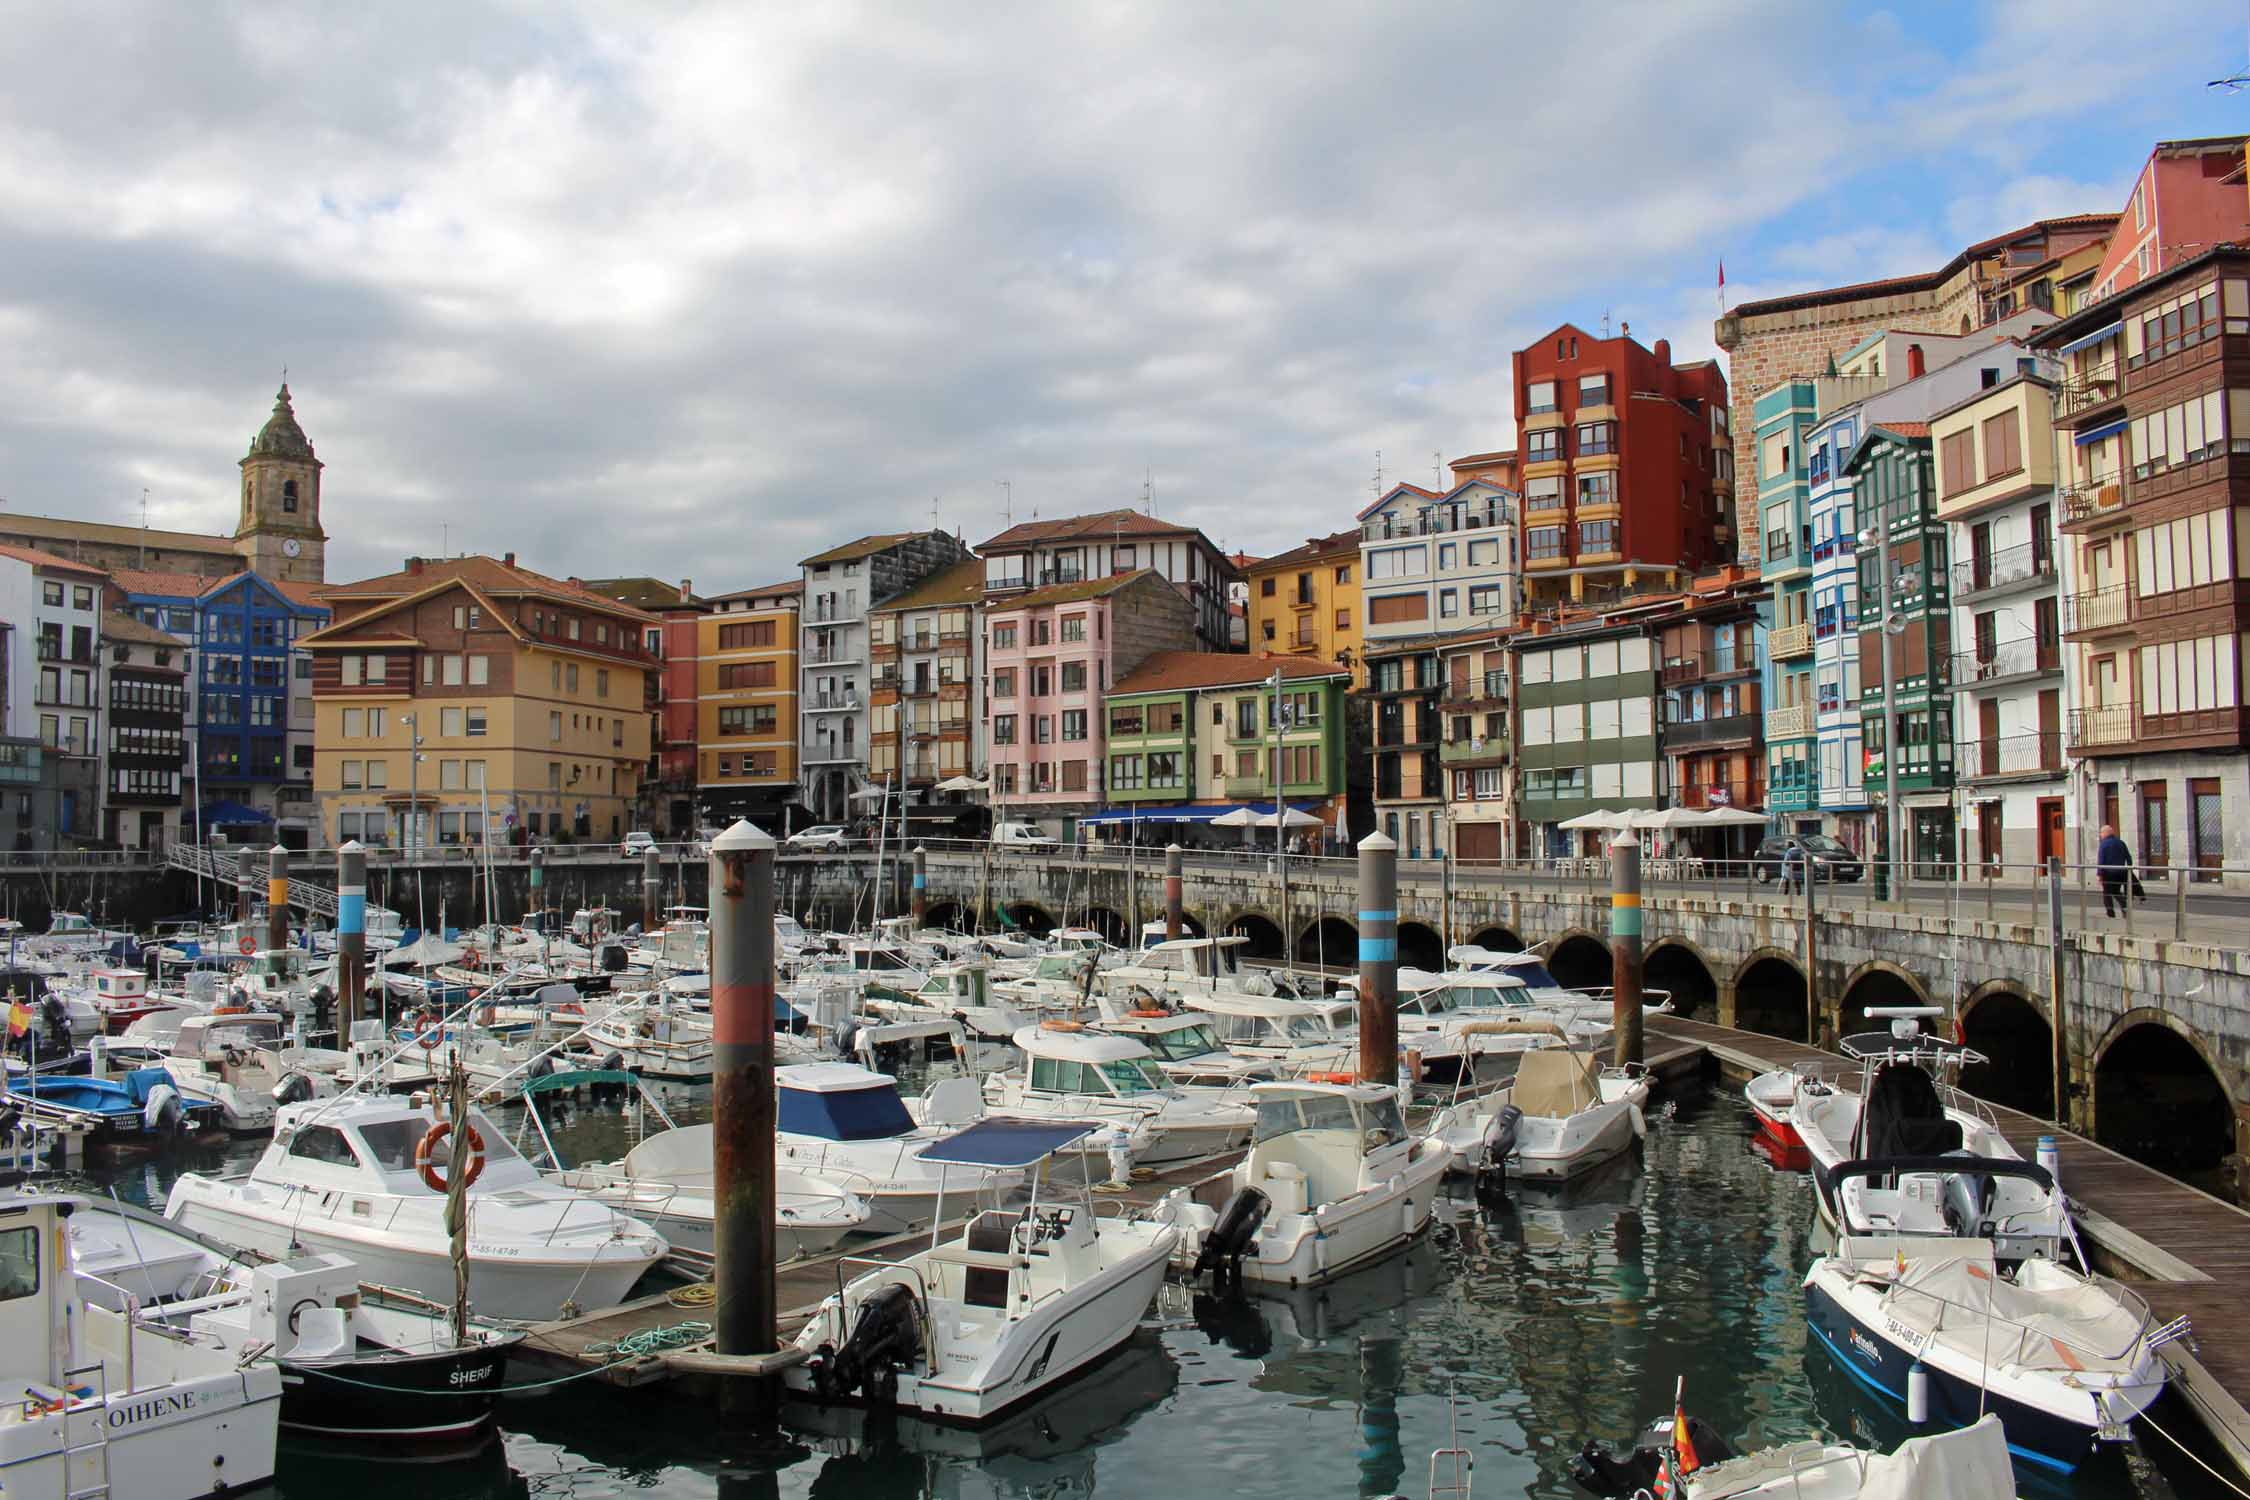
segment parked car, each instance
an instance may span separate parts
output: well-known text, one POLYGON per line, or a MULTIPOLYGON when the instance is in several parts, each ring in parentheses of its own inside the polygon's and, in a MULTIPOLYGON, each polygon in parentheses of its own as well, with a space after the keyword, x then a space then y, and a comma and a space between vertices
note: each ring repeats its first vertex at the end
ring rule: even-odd
POLYGON ((1035 823, 1002 822, 994 825, 991 841, 999 847, 1021 849, 1032 852, 1056 852, 1060 847, 1058 841, 1035 823))
POLYGON ((639 857, 656 848, 656 841, 650 832, 638 830, 626 833, 621 845, 621 853, 628 858, 639 857))
POLYGON ((1793 844, 1802 844, 1817 878, 1824 883, 1859 881, 1864 876, 1864 865, 1859 856, 1838 841, 1826 835, 1806 835, 1771 837, 1760 843, 1752 858, 1753 871, 1759 882, 1768 883, 1783 878, 1785 861, 1793 844))
POLYGON ((786 839, 786 847, 793 849, 844 849, 849 847, 850 840, 844 827, 840 825, 817 825, 800 831, 786 839))

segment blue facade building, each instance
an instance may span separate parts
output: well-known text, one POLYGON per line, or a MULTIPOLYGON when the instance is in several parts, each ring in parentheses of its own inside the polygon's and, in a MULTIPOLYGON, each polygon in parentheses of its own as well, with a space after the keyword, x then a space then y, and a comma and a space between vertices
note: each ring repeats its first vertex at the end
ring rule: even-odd
POLYGON ((1811 565, 1809 588, 1813 644, 1812 671, 1815 747, 1811 803, 1822 815, 1822 828, 1856 850, 1864 850, 1871 803, 1864 788, 1858 622, 1859 616, 1855 491, 1845 467, 1865 427, 1862 412, 1853 405, 1809 426, 1805 436, 1811 565))
POLYGON ((194 824, 206 838, 216 829, 231 841, 281 842, 296 848, 317 841, 318 817, 312 794, 313 734, 310 657, 294 644, 328 623, 329 611, 318 602, 312 585, 278 582, 245 571, 216 581, 185 574, 125 571, 114 576, 126 593, 126 608, 140 620, 194 642, 190 681, 188 802, 201 808, 194 824))

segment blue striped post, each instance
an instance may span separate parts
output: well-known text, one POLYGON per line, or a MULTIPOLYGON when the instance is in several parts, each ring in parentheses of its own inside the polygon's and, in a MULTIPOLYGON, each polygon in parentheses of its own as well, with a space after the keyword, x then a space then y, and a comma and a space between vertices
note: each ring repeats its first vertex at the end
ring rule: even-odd
POLYGON ((1358 940, 1360 972, 1359 1025, 1360 1049, 1359 1075, 1362 1082, 1390 1085, 1396 1077, 1398 1066, 1396 1006, 1397 914, 1396 843, 1378 831, 1358 844, 1359 886, 1358 940))
POLYGON ((339 1036, 348 1040, 353 1023, 358 1020, 364 1001, 367 968, 365 943, 367 871, 365 846, 354 838, 340 847, 337 852, 339 1019, 339 1036))
POLYGON ((1614 1063, 1620 1065, 1644 1062, 1643 1029, 1643 917, 1639 846, 1632 832, 1620 831, 1611 843, 1612 871, 1611 948, 1613 964, 1613 1009, 1614 1063))
POLYGON ((911 910, 914 927, 918 930, 927 926, 928 892, 928 872, 926 847, 918 844, 912 852, 911 901, 911 910))

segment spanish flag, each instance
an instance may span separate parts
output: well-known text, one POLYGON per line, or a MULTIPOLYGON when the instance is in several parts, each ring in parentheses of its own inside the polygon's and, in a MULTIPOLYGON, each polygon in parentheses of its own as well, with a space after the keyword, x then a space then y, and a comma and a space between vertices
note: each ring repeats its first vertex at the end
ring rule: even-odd
POLYGON ((1688 1421, 1684 1409, 1684 1376, 1676 1388, 1674 1423, 1672 1446, 1678 1465, 1678 1474, 1681 1478, 1692 1473, 1701 1465, 1693 1447, 1688 1421))
POLYGON ((32 1011, 21 1000, 12 1000, 9 1004, 7 1019, 8 1032, 11 1037, 21 1037, 29 1030, 32 1018, 32 1011))

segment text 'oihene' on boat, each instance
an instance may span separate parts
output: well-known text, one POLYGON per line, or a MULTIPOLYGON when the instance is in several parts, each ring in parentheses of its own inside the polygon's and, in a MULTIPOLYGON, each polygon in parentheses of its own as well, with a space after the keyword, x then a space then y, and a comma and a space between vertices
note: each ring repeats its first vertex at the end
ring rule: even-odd
MULTIPOLYGON (((523 1148, 527 1134, 536 1134, 540 1149, 526 1153, 550 1180, 633 1216, 663 1235, 673 1261, 703 1275, 713 1270, 715 1253, 715 1132, 713 1124, 678 1125, 635 1075, 618 1071, 576 1070, 542 1074, 523 1085, 524 1112, 518 1143, 523 1148), (627 1112, 628 1131, 634 1143, 618 1162, 570 1164, 562 1160, 540 1107, 544 1095, 582 1087, 606 1087, 633 1091, 635 1102, 627 1112), (646 1128, 651 1114, 662 1128, 646 1128)), ((867 1227, 869 1208, 842 1185, 811 1173, 782 1169, 775 1174, 776 1257, 785 1262, 831 1249, 848 1234, 867 1227)))
POLYGON ((811 1358, 784 1373, 790 1391, 823 1401, 857 1401, 962 1422, 986 1422, 1090 1364, 1122 1343, 1145 1314, 1179 1242, 1180 1194, 1128 1217, 1119 1203, 1105 1216, 1082 1182, 1068 1198, 1041 1165, 1104 1127, 1095 1122, 987 1118, 918 1151, 924 1167, 1031 1177, 1030 1198, 1023 1207, 982 1209, 950 1236, 934 1226, 929 1248, 891 1261, 846 1257, 838 1262, 839 1290, 822 1302, 795 1341, 811 1358))
POLYGON ((1869 1017, 1890 1022, 1888 1030, 1851 1035, 1840 1045, 1859 1068, 1799 1082, 1790 1117, 1815 1168, 1816 1203, 1823 1223, 1836 1230, 1849 1207, 1852 1219, 1905 1233, 1981 1234, 1992 1238, 1998 1259, 2060 1258, 2071 1233, 2066 1204, 2051 1182, 2026 1174, 1921 1172, 1875 1176, 1833 1173, 1842 1162, 1890 1157, 1941 1158, 1957 1155, 1983 1160, 2021 1161, 1988 1106, 1950 1085, 1962 1065, 1984 1059, 1965 1045, 1920 1031, 1921 1020, 1940 1013, 1933 1007, 1871 1008, 1869 1017), (1880 1202, 1844 1204, 1876 1194, 1880 1202))
POLYGON ((1519 1053, 1514 1078, 1505 1086, 1447 1106, 1433 1119, 1433 1128, 1454 1148, 1456 1165, 1468 1172, 1534 1180, 1564 1180, 1624 1153, 1645 1131, 1644 1108, 1651 1086, 1645 1069, 1602 1067, 1590 1050, 1573 1046, 1562 1028, 1551 1022, 1482 1020, 1463 1023, 1461 1030, 1467 1043, 1491 1042, 1519 1053))
MULTIPOLYGON (((1190 1093, 1175 1086, 1153 1060, 1149 1048, 1134 1038, 1092 1030, 1075 1021, 1050 1020, 1020 1029, 1013 1039, 1024 1060, 1020 1069, 986 1075, 983 1096, 989 1109, 1019 1116, 1092 1119, 1127 1135, 1133 1163, 1154 1168, 1192 1161, 1244 1146, 1257 1119, 1253 1108, 1205 1093, 1190 1093)), ((1107 1138, 1094 1141, 1089 1149, 1107 1151, 1107 1138)))
POLYGON ((1182 1206, 1181 1221, 1190 1231, 1181 1253, 1197 1277, 1211 1271, 1219 1279, 1295 1286, 1325 1281, 1404 1244, 1425 1230, 1452 1151, 1437 1135, 1410 1136, 1392 1088, 1378 1085, 1270 1081, 1252 1086, 1257 1118, 1250 1150, 1232 1172, 1233 1193, 1219 1212, 1194 1204, 1182 1206))

